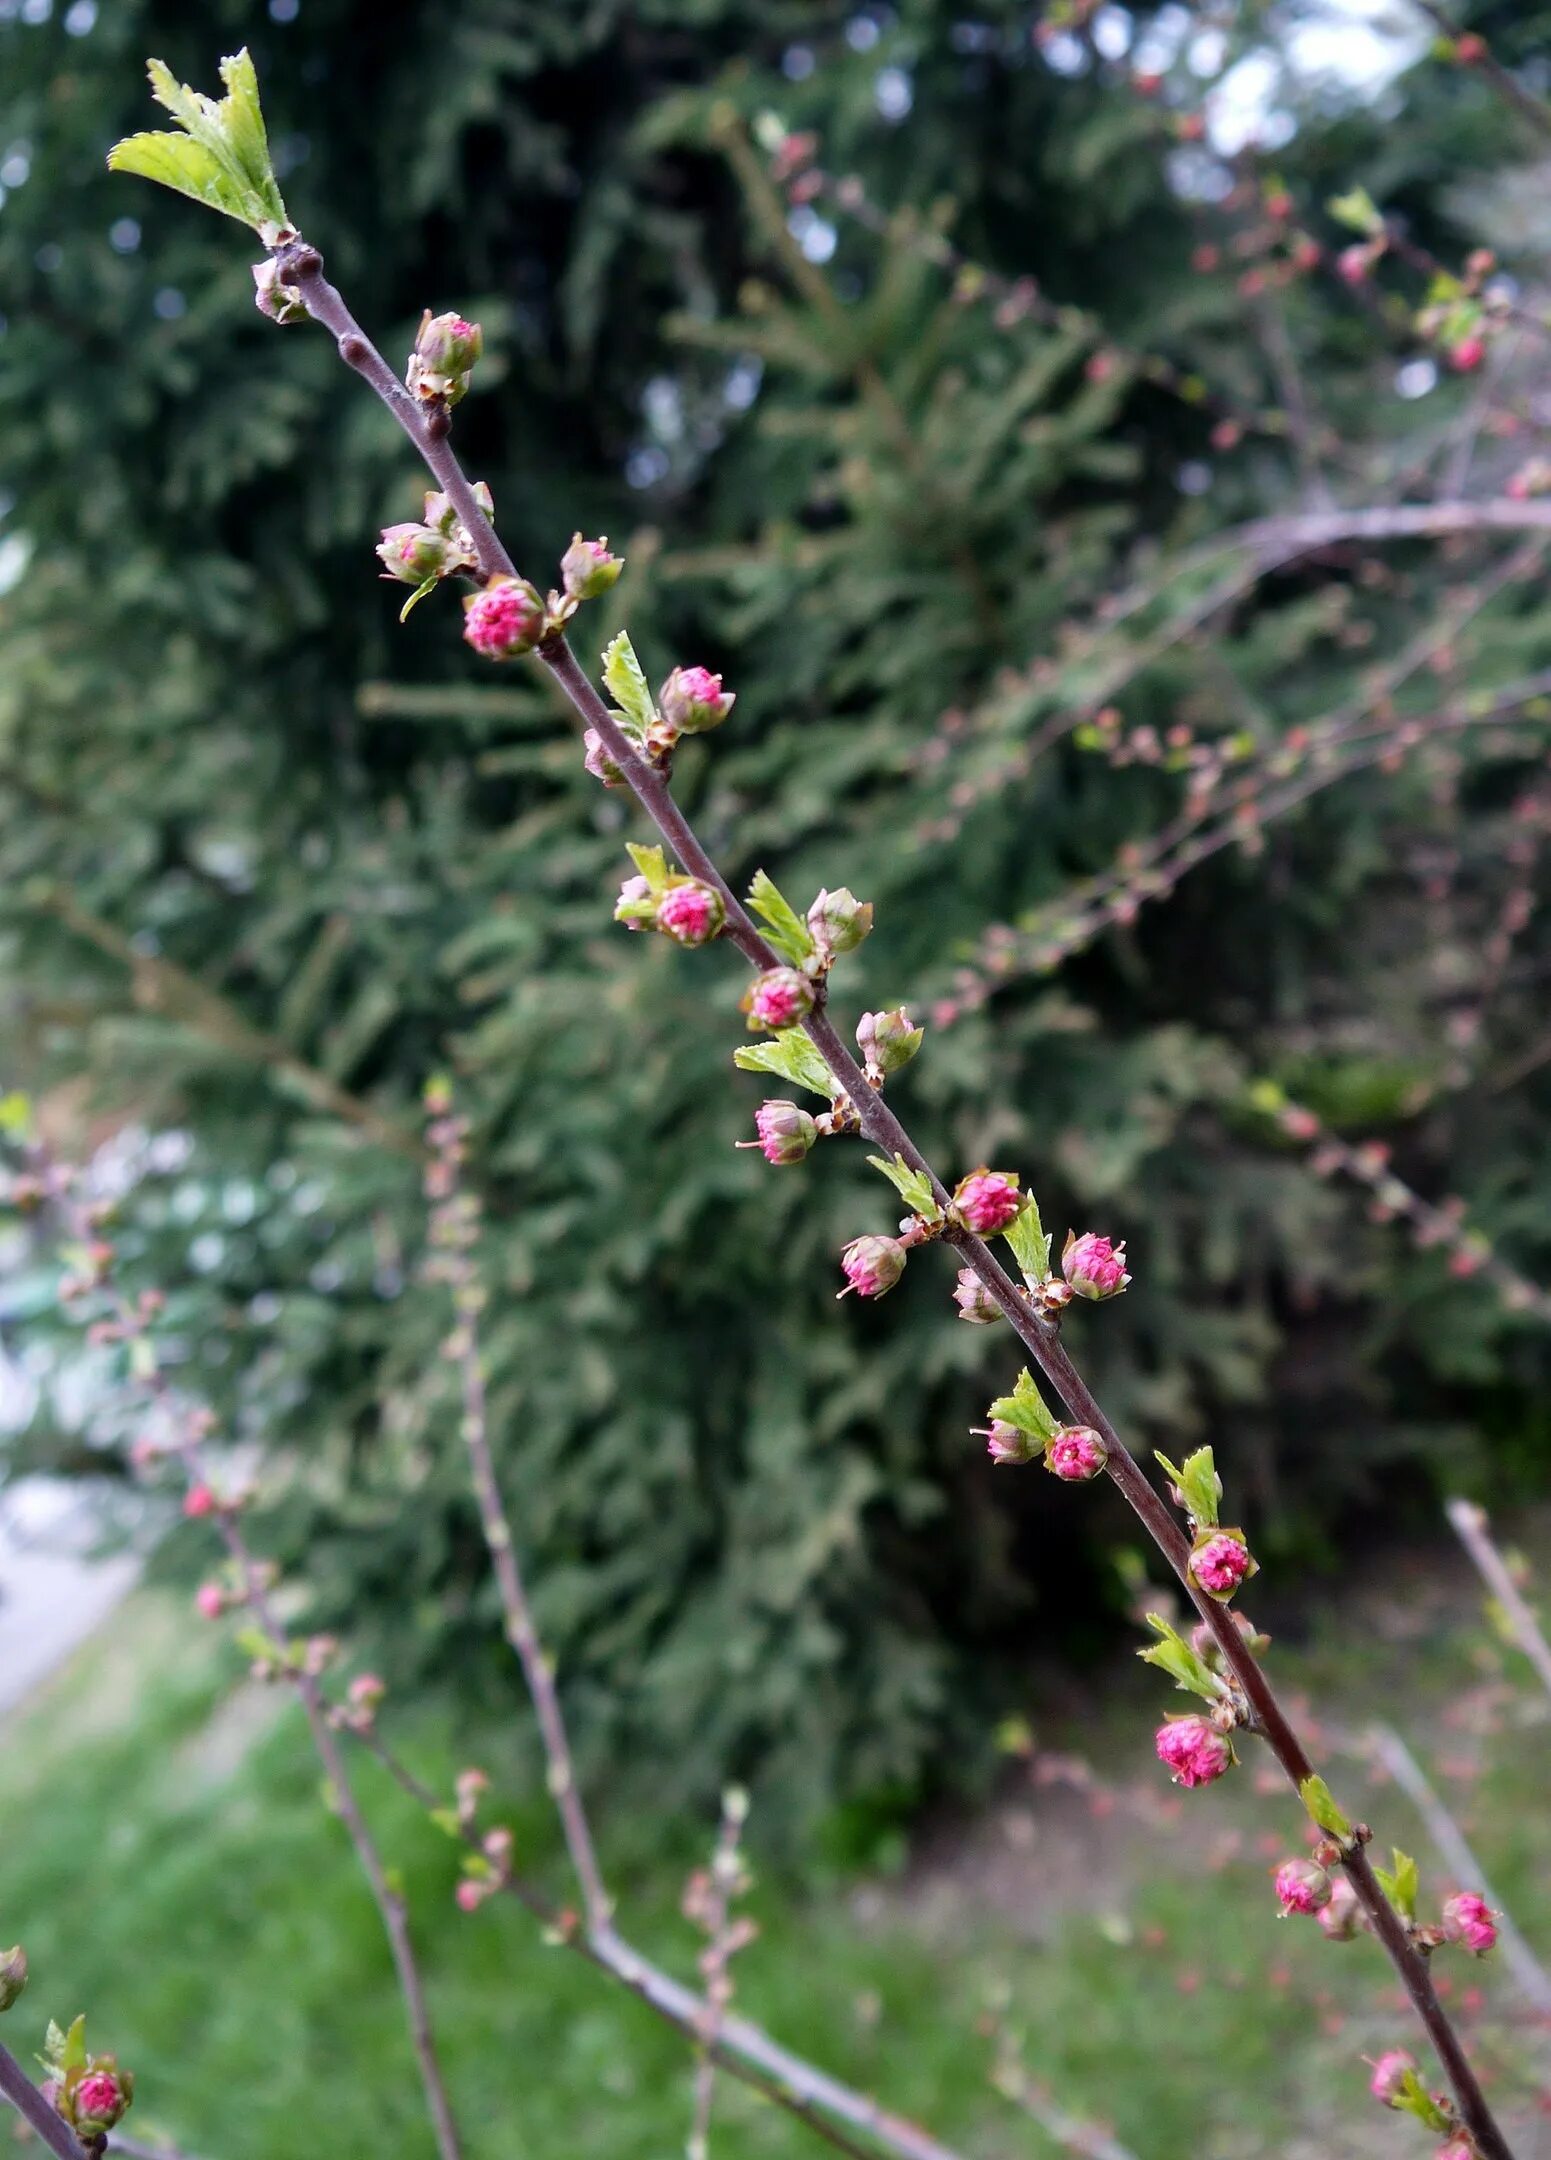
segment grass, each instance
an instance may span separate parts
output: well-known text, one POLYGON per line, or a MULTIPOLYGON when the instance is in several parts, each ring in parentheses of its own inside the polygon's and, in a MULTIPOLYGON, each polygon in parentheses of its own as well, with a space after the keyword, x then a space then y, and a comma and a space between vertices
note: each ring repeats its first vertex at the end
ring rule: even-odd
MULTIPOLYGON (((1310 1924, 1274 1920, 1265 1870, 1293 1844, 1288 1801, 1247 1767, 1227 1786, 1183 1798, 1172 1823, 1120 1831, 1068 1796, 1012 1782, 1004 1805, 968 1836, 941 1836, 900 1876, 761 1885, 753 1901, 762 1935, 740 1961, 739 2005, 787 2042, 977 2154, 1051 2153, 1048 2137, 987 2088, 991 2014, 1024 2037, 1027 2062, 1072 2110, 1108 2119, 1143 2160, 1426 2154, 1426 2138, 1366 2100, 1360 2055, 1411 2036, 1372 1945, 1328 1946, 1310 1924)), ((45 2019, 87 2008, 93 2044, 116 2049, 141 2078, 135 2128, 219 2160, 362 2160, 430 2152, 382 1939, 341 1830, 325 1811, 304 1727, 282 1695, 231 1684, 232 1652, 146 1592, 0 1735, 0 1940, 23 1939, 35 1978, 3 2035, 18 2054, 37 2046, 45 2019)), ((454 1908, 455 1850, 364 1762, 360 1789, 409 1893, 449 2073, 473 2158, 575 2159, 656 2160, 684 2149, 689 2068, 677 2036, 539 1933, 507 1900, 466 1918, 454 1908)), ((1296 1651, 1277 1644, 1279 1673, 1356 1713, 1403 1715, 1527 1935, 1551 1958, 1551 1729, 1528 1682, 1496 1686, 1468 1587, 1434 1567, 1371 1597, 1382 1635, 1357 1654, 1333 1623, 1296 1651)), ((630 1934, 687 1976, 697 1943, 675 1909, 687 1854, 657 1825, 614 1823, 603 1837, 630 1934)), ((1505 1973, 1452 1955, 1440 1966, 1506 2109, 1531 2121, 1532 2091, 1505 1973)), ((1147 1756, 1157 1690, 1142 1673, 1123 1673, 1078 1730, 1041 1737, 1087 1750, 1124 1793, 1167 1794, 1147 1756)), ((722 2155, 774 2160, 820 2151, 811 2134, 723 2080, 714 2145, 722 2155)), ((447 1718, 422 1711, 406 1736, 417 1767, 444 1785, 463 1759, 510 1768, 510 1735, 496 1725, 454 1750, 447 1718)), ((1360 1770, 1336 1760, 1332 1782, 1431 1860, 1399 1796, 1366 1794, 1360 1770)), ((560 1881, 540 1809, 512 1815, 525 1863, 560 1881)))

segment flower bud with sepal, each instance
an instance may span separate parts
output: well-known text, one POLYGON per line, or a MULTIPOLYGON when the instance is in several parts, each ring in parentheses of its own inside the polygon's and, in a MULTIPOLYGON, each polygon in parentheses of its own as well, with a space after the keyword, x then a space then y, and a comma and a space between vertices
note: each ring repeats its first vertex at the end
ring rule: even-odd
POLYGON ((1282 1861, 1274 1871, 1273 1886, 1282 1914, 1315 1915, 1330 1903, 1333 1892, 1332 1880, 1326 1869, 1315 1860, 1299 1857, 1282 1861))
POLYGON ((846 1288, 836 1295, 841 1298, 852 1293, 868 1298, 883 1296, 897 1283, 906 1265, 907 1249, 899 1239, 878 1235, 855 1238, 842 1252, 841 1267, 846 1279, 846 1288))
POLYGON ((983 1166, 962 1179, 954 1190, 952 1212, 959 1223, 978 1237, 988 1238, 1002 1232, 1017 1216, 1025 1205, 1016 1174, 989 1170, 983 1166))
POLYGON ((1462 1892, 1450 1897, 1442 1908, 1443 1933, 1446 1940, 1460 1944, 1476 1956, 1484 1956, 1495 1947, 1498 1937, 1495 1914, 1478 1893, 1462 1892))
POLYGON ((1046 1469, 1064 1481, 1077 1482, 1090 1480, 1102 1474, 1108 1462, 1108 1450, 1102 1434, 1087 1426, 1066 1426, 1058 1430, 1046 1444, 1044 1459, 1046 1469))
POLYGON ((586 771, 601 782, 605 788, 618 789, 627 784, 623 769, 609 752, 600 733, 590 728, 584 731, 584 766, 586 771))
POLYGON ((12 2008, 26 1989, 29 1976, 28 1960, 24 1949, 18 1944, 0 1954, 0 2014, 12 2008))
POLYGON ((675 667, 663 683, 658 701, 663 721, 674 734, 691 735, 709 731, 723 723, 735 702, 735 694, 723 691, 721 675, 700 666, 675 667))
POLYGON ((905 1065, 917 1054, 924 1036, 924 1029, 913 1025, 905 1008, 863 1014, 856 1027, 856 1040, 862 1055, 867 1078, 874 1087, 880 1087, 886 1079, 905 1065))
POLYGON ((427 579, 444 577, 454 570, 465 567, 468 559, 449 536, 432 527, 413 522, 401 522, 384 528, 375 551, 389 578, 416 585, 423 584, 427 579))
POLYGON ((449 405, 458 403, 468 390, 472 370, 483 352, 482 328, 453 311, 435 316, 425 310, 404 378, 410 393, 424 401, 443 399, 449 405))
POLYGON ((856 948, 872 932, 874 911, 872 904, 860 902, 846 887, 833 890, 821 889, 807 912, 807 924, 826 963, 856 948))
POLYGON ((814 988, 807 976, 794 967, 777 967, 760 974, 740 1001, 750 1030, 778 1032, 796 1025, 813 1011, 815 1000, 814 988))
POLYGON ((762 1103, 755 1117, 757 1140, 736 1142, 738 1148, 758 1148, 771 1165, 787 1165, 803 1159, 819 1138, 819 1128, 815 1118, 791 1101, 772 1099, 762 1103))
POLYGON ((1000 1466, 1024 1466, 1036 1460, 1041 1451, 1041 1443, 1035 1436, 1004 1420, 994 1419, 988 1428, 971 1428, 987 1439, 987 1452, 993 1464, 1000 1466))
POLYGON ((482 657, 504 662, 530 653, 545 633, 546 612, 542 598, 528 580, 499 574, 477 593, 465 598, 464 638, 482 657))
POLYGON ((1062 1271, 1066 1281, 1075 1294, 1091 1300, 1102 1300, 1121 1294, 1132 1280, 1125 1266, 1126 1250, 1124 1241, 1117 1244, 1105 1236, 1090 1232, 1079 1234, 1069 1231, 1062 1253, 1062 1271))
POLYGON ((590 541, 577 532, 561 559, 562 588, 567 599, 576 602, 592 601, 609 591, 618 580, 624 568, 624 558, 610 553, 605 536, 590 541))
POLYGON ((712 887, 698 880, 684 879, 670 885, 657 903, 656 928, 682 945, 693 947, 703 945, 716 937, 724 926, 725 910, 721 895, 712 887))
POLYGON ((1203 1529, 1196 1537, 1189 1560, 1190 1575, 1197 1585, 1215 1599, 1226 1602, 1258 1569, 1242 1533, 1235 1529, 1213 1527, 1203 1529))
POLYGON ((1345 1941, 1354 1938, 1363 1920, 1362 1910, 1355 1890, 1343 1874, 1332 1878, 1330 1899, 1319 1911, 1316 1916, 1320 1929, 1328 1940, 1345 1941))
POLYGON ((1175 1782, 1191 1789, 1223 1776, 1236 1760, 1230 1738, 1209 1719, 1195 1712, 1168 1718, 1155 1735, 1155 1747, 1159 1760, 1168 1767, 1175 1782))

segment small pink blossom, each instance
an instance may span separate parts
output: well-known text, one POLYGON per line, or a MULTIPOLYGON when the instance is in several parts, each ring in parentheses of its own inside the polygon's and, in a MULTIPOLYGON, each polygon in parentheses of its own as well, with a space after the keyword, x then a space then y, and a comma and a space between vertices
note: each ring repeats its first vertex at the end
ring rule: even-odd
POLYGON ((1318 1924, 1328 1940, 1348 1941, 1356 1934, 1360 1919, 1360 1908, 1356 1893, 1344 1874, 1332 1879, 1330 1899, 1317 1913, 1318 1924))
POLYGON ((1336 265, 1339 276, 1349 285, 1354 287, 1363 283, 1371 270, 1373 259, 1369 246, 1362 243, 1354 243, 1341 250, 1336 259, 1336 265))
POLYGON ((476 1911, 484 1901, 487 1891, 481 1883, 471 1878, 464 1878, 458 1882, 455 1893, 456 1903, 465 1914, 470 1914, 476 1911))
POLYGON ((1107 1464, 1107 1447, 1101 1435, 1090 1427, 1062 1427, 1047 1443, 1044 1460, 1047 1469, 1064 1481, 1084 1481, 1098 1476, 1107 1464))
POLYGON ((385 1682, 376 1674, 368 1672, 356 1676, 349 1683, 347 1694, 350 1705, 358 1711, 369 1712, 375 1710, 385 1697, 387 1691, 385 1682))
POLYGON ((600 734, 594 729, 584 730, 584 766, 586 771, 601 782, 605 788, 617 788, 626 784, 622 768, 610 754, 600 734))
POLYGON ((867 1298, 880 1297, 893 1287, 904 1270, 907 1250, 898 1239, 884 1236, 863 1236, 847 1245, 842 1255, 841 1264, 848 1288, 837 1294, 840 1298, 852 1292, 867 1298))
POLYGON ((562 585, 567 598, 577 601, 594 600, 610 589, 622 573, 624 561, 610 552, 605 535, 596 540, 585 539, 578 531, 561 559, 562 585))
POLYGON ((226 1609, 226 1597, 220 1586, 214 1582, 207 1582, 200 1585, 196 1593, 195 1601, 196 1609, 205 1620, 214 1621, 222 1617, 226 1609))
POLYGON ((1451 347, 1448 354, 1449 365, 1454 371, 1464 373, 1472 372, 1480 367, 1486 355, 1486 341, 1478 335, 1471 335, 1460 340, 1451 347))
POLYGON ((1188 1714, 1168 1719, 1156 1734, 1155 1744, 1158 1757, 1170 1770, 1175 1782, 1189 1788, 1211 1782, 1225 1774, 1234 1759, 1229 1740, 1202 1715, 1188 1714))
POLYGON ((1496 1945, 1498 1934, 1494 1914, 1480 1895, 1472 1892, 1463 1892, 1449 1898, 1443 1906, 1442 1919, 1445 1932, 1450 1941, 1458 1942, 1476 1956, 1485 1955, 1496 1945))
POLYGON ((740 1147, 758 1147, 768 1162, 779 1167, 802 1160, 818 1139, 818 1127, 812 1116, 790 1101, 774 1099, 763 1102, 755 1116, 757 1141, 736 1143, 740 1147))
POLYGON ((543 603, 535 589, 524 580, 500 576, 465 602, 464 638, 481 656, 498 661, 517 657, 532 650, 543 633, 545 614, 543 603))
POLYGON ((661 688, 659 703, 664 720, 678 734, 693 734, 710 730, 725 720, 735 701, 734 695, 723 691, 721 676, 701 666, 673 669, 661 688))
POLYGON ((657 913, 657 927, 682 945, 694 947, 706 943, 717 935, 723 925, 724 909, 720 895, 710 886, 694 881, 671 886, 661 900, 657 913))
POLYGON ((743 1003, 750 1029, 778 1031, 795 1025, 812 1011, 814 999, 811 982, 794 967, 776 967, 759 976, 745 996, 743 1003))
POLYGON ((998 1233, 1014 1220, 1023 1208, 1024 1200, 1014 1174, 981 1168, 962 1179, 954 1192, 954 1208, 965 1227, 978 1236, 989 1237, 998 1233))
POLYGON ((182 1511, 187 1518, 196 1519, 207 1517, 215 1512, 217 1504, 215 1494, 208 1484, 199 1482, 190 1486, 184 1497, 182 1511))
POLYGON ((1372 2065, 1370 2092, 1373 2098, 1392 2108, 1398 2106, 1417 2070, 1415 2060, 1406 2050, 1397 2048, 1385 2052, 1372 2065))
POLYGON ((1253 1566, 1248 1548, 1242 1538, 1221 1531, 1208 1536, 1193 1552, 1190 1559, 1190 1571, 1197 1583, 1213 1596, 1228 1596, 1239 1587, 1253 1566))
POLYGON ((1294 1858, 1282 1862, 1275 1871, 1273 1879, 1274 1890, 1283 1914, 1313 1915, 1324 1909, 1331 1901, 1334 1886, 1327 1870, 1312 1859, 1294 1858))
POLYGON ((1108 1237, 1089 1232, 1081 1235, 1069 1234, 1062 1256, 1062 1268, 1066 1281, 1075 1293, 1089 1299, 1102 1299, 1121 1294, 1132 1279, 1125 1268, 1126 1252, 1124 1241, 1116 1245, 1108 1237))

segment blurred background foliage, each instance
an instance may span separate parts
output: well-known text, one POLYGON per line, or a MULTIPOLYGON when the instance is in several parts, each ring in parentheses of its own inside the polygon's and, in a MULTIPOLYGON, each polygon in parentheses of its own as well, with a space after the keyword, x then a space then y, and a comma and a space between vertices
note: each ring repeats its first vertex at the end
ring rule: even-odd
MULTIPOLYGON (((735 880, 765 864, 797 901, 842 881, 878 905, 878 931, 836 981, 841 1012, 908 1000, 929 1017, 988 921, 1018 922, 1176 807, 1179 778, 1063 740, 1023 771, 1004 767, 1045 719, 1084 702, 1095 670, 1204 593, 1190 574, 1154 608, 1106 630, 1104 597, 1237 520, 1435 485, 1473 393, 1434 368, 1389 271, 1361 296, 1321 273, 1249 306, 1232 260, 1199 269, 1235 161, 1174 126, 1246 51, 1285 56, 1316 10, 1227 10, 1222 36, 1183 9, 1099 11, 1109 30, 1039 42, 1027 6, 468 0, 455 8, 296 1, 10 0, 0 10, 0 653, 0 983, 11 1081, 43 1091, 62 1132, 148 1131, 122 1234, 145 1280, 163 1284, 186 1366, 263 1461, 260 1536, 306 1568, 316 1623, 362 1633, 401 1673, 436 1664, 484 1695, 509 1688, 439 1348, 442 1295, 419 1286, 418 1091, 453 1072, 487 1200, 495 1432, 587 1758, 671 1801, 754 1777, 768 1832, 843 1797, 901 1806, 963 1767, 1036 1646, 1080 1653, 1126 1602, 1110 1499, 992 1473, 966 1431, 1014 1369, 1005 1338, 956 1323, 947 1270, 920 1263, 881 1310, 835 1306, 837 1247, 893 1214, 856 1150, 779 1172, 736 1152, 761 1091, 730 1068, 741 985, 729 960, 624 935, 609 919, 630 819, 591 779, 544 683, 468 656, 447 594, 399 625, 370 553, 378 524, 415 515, 423 481, 402 439, 318 335, 260 319, 238 229, 102 169, 109 143, 148 121, 143 56, 208 85, 220 51, 253 46, 289 205, 391 356, 428 302, 479 317, 489 351, 455 431, 519 561, 543 581, 575 528, 607 532, 631 568, 583 625, 583 655, 626 619, 651 674, 694 660, 727 670, 733 721, 679 756, 676 788, 735 880), (1210 414, 1112 355, 1147 349, 1261 409, 1287 399, 1289 364, 1342 449, 1321 475, 1274 433, 1223 448, 1210 414), (772 189, 758 131, 772 112, 905 223, 883 234, 772 189), (920 250, 939 228, 972 256, 1102 320, 998 325, 920 250), (1162 95, 1133 86, 1155 48, 1162 95)), ((1212 1438, 1263 1559, 1315 1563, 1462 1485, 1525 1485, 1544 1476, 1546 1331, 1317 1182, 1250 1109, 1250 1082, 1271 1074, 1349 1134, 1384 1136, 1423 1191, 1455 1192, 1531 1276, 1551 1266, 1546 1063, 1536 1057, 1548 941, 1530 921, 1460 1085, 1459 1029, 1502 898, 1509 805, 1544 758, 1544 729, 1438 747, 1329 791, 1068 961, 937 1027, 897 1091, 908 1122, 954 1173, 987 1159, 1026 1171, 1059 1238, 1069 1222, 1131 1240, 1133 1291, 1070 1332, 1138 1450, 1212 1438)), ((1263 579, 1137 673, 1118 699, 1127 726, 1248 734, 1260 748, 1352 699, 1514 541, 1327 549, 1263 579)), ((1272 167, 1327 255, 1346 241, 1325 202, 1360 185, 1451 263, 1484 237, 1532 284, 1545 220, 1523 210, 1538 146, 1406 18, 1393 79, 1281 79, 1272 167)), ((1396 699, 1421 710, 1551 663, 1539 568, 1506 584, 1396 699)), ((46 1387, 9 1468, 90 1467, 93 1453, 46 1387)), ((1544 41, 1546 10, 1503 5, 1476 14, 1509 59, 1544 41)), ((1488 442, 1470 485, 1502 487, 1488 442)))

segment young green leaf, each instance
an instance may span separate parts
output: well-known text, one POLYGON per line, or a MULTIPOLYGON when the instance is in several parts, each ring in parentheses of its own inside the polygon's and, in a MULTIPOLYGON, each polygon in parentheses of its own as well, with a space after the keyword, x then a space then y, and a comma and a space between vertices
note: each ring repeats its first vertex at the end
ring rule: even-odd
POLYGON ((148 178, 254 228, 266 245, 273 245, 290 222, 272 168, 252 60, 245 49, 221 61, 220 72, 228 94, 220 102, 180 84, 163 62, 152 59, 147 65, 154 96, 174 117, 184 133, 141 133, 120 142, 108 154, 109 169, 148 178))
POLYGON ((1344 1842, 1352 1836, 1352 1825, 1333 1797, 1324 1779, 1316 1775, 1309 1775, 1299 1786, 1300 1797, 1311 1819, 1331 1836, 1344 1842))
POLYGON ((406 622, 413 609, 434 590, 440 581, 437 575, 433 574, 425 579, 410 595, 401 608, 399 619, 401 625, 406 622))
POLYGON ((1185 1506, 1199 1529, 1216 1528, 1218 1521, 1218 1507, 1222 1494, 1222 1482, 1215 1470, 1213 1450, 1206 1446, 1187 1457, 1183 1466, 1177 1466, 1159 1451, 1155 1457, 1171 1480, 1179 1488, 1185 1506))
POLYGON ((1392 1855, 1394 1864, 1392 1872, 1375 1866, 1374 1873, 1394 1909, 1405 1919, 1414 1921, 1419 1887, 1418 1863, 1410 1856, 1395 1848, 1392 1855))
POLYGON ((660 847, 627 842, 627 850, 639 873, 646 881, 653 896, 658 896, 668 888, 669 873, 664 852, 660 847))
POLYGON ((1150 1612, 1145 1618, 1161 1640, 1137 1652, 1141 1660, 1168 1672, 1180 1690, 1194 1693, 1208 1700, 1217 1700, 1222 1694, 1221 1684, 1208 1665, 1162 1616, 1150 1612))
POLYGON ((1028 1370, 1020 1371, 1013 1394, 993 1401, 988 1414, 992 1420, 1008 1424, 1030 1435, 1043 1444, 1059 1430, 1059 1422, 1052 1416, 1028 1370))
POLYGON ((1031 1195, 1018 1215, 1003 1233, 1026 1281, 1036 1284, 1043 1283, 1050 1278, 1050 1235, 1043 1231, 1039 1208, 1031 1195))
POLYGON ((929 1221, 939 1220, 941 1210, 935 1197, 929 1177, 907 1165, 902 1157, 896 1154, 892 1160, 878 1156, 868 1156, 867 1161, 890 1181, 911 1211, 929 1221))
POLYGON ((762 868, 755 873, 747 897, 750 908, 765 923, 769 941, 790 964, 800 966, 817 951, 816 942, 805 921, 798 916, 762 868))
POLYGON ((826 1063, 800 1028, 780 1031, 776 1038, 737 1048, 734 1053, 734 1063, 742 1070, 768 1072, 830 1100, 835 1092, 835 1084, 826 1063))
POLYGON ((1365 238, 1376 237, 1383 229, 1383 219, 1369 192, 1358 186, 1342 196, 1331 198, 1327 205, 1329 213, 1336 221, 1365 238))
POLYGON ((635 741, 641 740, 657 716, 655 706, 629 636, 623 630, 610 642, 603 655, 603 681, 619 710, 627 734, 635 741))

